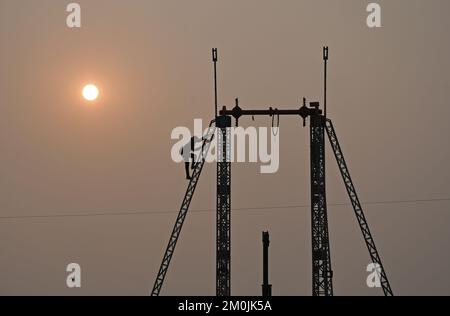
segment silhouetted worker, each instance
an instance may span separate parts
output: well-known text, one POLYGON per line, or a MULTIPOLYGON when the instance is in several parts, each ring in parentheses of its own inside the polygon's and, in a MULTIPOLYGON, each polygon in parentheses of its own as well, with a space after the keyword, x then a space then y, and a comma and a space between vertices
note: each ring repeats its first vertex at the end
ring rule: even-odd
MULTIPOLYGON (((196 164, 195 157, 195 151, 200 148, 195 149, 195 145, 200 142, 202 142, 202 139, 197 137, 198 136, 193 136, 188 143, 183 146, 181 150, 181 155, 183 156, 184 164, 185 162, 186 179, 189 180, 191 179, 189 168, 190 161, 192 171, 195 167, 195 162, 196 164)), ((203 145, 201 148, 203 149, 203 145)))

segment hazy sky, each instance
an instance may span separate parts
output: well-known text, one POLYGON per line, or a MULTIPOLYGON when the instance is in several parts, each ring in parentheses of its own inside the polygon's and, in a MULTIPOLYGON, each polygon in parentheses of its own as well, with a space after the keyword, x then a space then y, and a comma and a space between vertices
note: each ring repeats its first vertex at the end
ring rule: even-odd
MULTIPOLYGON (((183 167, 170 159, 171 130, 178 126, 193 127, 194 117, 209 121, 213 115, 211 47, 219 47, 219 103, 232 106, 238 96, 243 107, 300 106, 302 97, 322 101, 322 45, 330 46, 329 110, 362 202, 450 198, 449 100, 450 44, 448 37, 450 4, 449 0, 411 0, 381 1, 383 28, 370 30, 366 25, 366 5, 371 1, 351 0, 334 1, 314 0, 176 0, 78 0, 82 8, 82 29, 67 29, 65 9, 70 0, 0 0, 0 294, 125 295, 149 295, 187 184, 183 167), (65 266, 74 261, 82 266, 82 289, 67 289, 65 266), (101 88, 101 97, 93 107, 82 100, 80 92, 85 83, 93 81, 101 88), (27 217, 29 216, 118 213, 157 212, 145 215, 60 217, 27 217)), ((401 295, 424 294, 450 294, 450 277, 445 272, 450 265, 449 247, 450 201, 370 204, 364 208, 394 292, 401 295)), ((232 211, 232 294, 258 296, 261 292, 261 230, 271 231, 270 278, 275 295, 311 295, 311 245, 310 210, 306 208, 232 211)), ((233 164, 232 208, 263 207, 309 204, 309 132, 297 118, 281 118, 281 168, 276 175, 260 175, 259 165, 233 164)), ((215 295, 215 211, 189 213, 161 295, 215 295)), ((366 267, 370 259, 350 206, 328 206, 335 295, 380 295, 382 290, 366 288, 366 267)), ((215 209, 215 165, 206 165, 191 210, 215 209)), ((349 202, 334 159, 328 150, 327 199, 330 204, 349 202)), ((256 126, 270 126, 270 118, 257 118, 256 126)), ((249 119, 240 120, 245 127, 253 123, 249 119)))

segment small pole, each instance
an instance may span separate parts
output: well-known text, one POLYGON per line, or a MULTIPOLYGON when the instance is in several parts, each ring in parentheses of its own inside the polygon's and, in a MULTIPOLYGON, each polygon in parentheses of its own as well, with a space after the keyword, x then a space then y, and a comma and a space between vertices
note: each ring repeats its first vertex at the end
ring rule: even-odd
POLYGON ((324 113, 325 119, 327 116, 327 67, 329 50, 327 45, 327 47, 323 47, 323 51, 324 69, 324 113))
POLYGON ((263 232, 262 234, 263 248, 263 275, 262 296, 264 297, 268 297, 272 296, 272 286, 269 282, 268 261, 268 250, 270 242, 269 237, 269 232, 263 232))
POLYGON ((217 79, 217 63, 218 59, 217 48, 213 48, 212 51, 212 55, 214 66, 214 79, 215 105, 215 118, 219 117, 218 116, 218 98, 217 79))

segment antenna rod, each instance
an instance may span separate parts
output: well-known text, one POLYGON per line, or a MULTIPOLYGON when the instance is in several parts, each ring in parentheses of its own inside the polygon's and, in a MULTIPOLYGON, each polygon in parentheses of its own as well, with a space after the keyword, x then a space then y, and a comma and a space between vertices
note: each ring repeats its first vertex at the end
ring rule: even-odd
POLYGON ((325 119, 327 116, 327 71, 328 55, 329 51, 328 46, 327 46, 323 48, 323 52, 324 68, 324 113, 325 119))
POLYGON ((213 48, 212 51, 212 55, 214 66, 214 79, 215 105, 215 116, 217 119, 218 115, 218 100, 217 81, 217 63, 218 59, 217 48, 213 48))

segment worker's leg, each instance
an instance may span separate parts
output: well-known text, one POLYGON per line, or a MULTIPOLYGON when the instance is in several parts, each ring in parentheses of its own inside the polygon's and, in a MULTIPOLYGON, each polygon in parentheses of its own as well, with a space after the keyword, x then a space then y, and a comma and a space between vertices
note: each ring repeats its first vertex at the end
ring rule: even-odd
POLYGON ((189 168, 189 162, 185 162, 185 169, 186 175, 186 179, 189 180, 191 179, 189 168))

